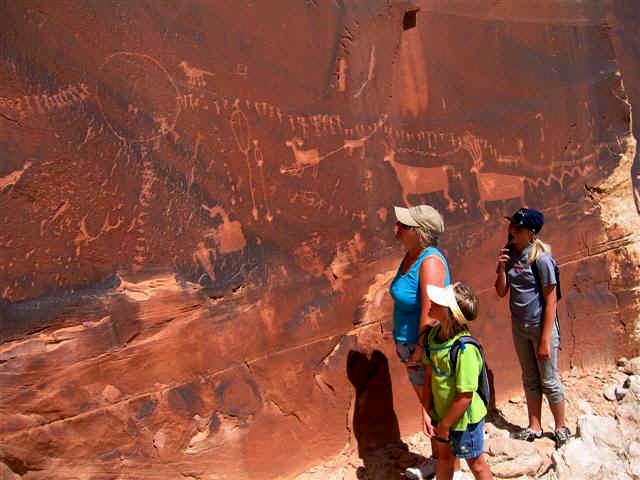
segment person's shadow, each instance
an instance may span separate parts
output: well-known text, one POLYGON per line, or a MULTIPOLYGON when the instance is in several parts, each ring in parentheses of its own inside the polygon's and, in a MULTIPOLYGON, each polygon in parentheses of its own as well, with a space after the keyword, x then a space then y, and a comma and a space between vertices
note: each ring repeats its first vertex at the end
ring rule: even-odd
POLYGON ((352 349, 347 356, 347 375, 356 392, 353 419, 353 430, 358 446, 358 453, 365 466, 358 469, 357 474, 359 479, 383 478, 388 479, 400 478, 405 467, 416 461, 409 452, 407 445, 401 441, 398 421, 393 406, 392 384, 387 357, 378 350, 373 351, 369 357, 361 352, 352 349))

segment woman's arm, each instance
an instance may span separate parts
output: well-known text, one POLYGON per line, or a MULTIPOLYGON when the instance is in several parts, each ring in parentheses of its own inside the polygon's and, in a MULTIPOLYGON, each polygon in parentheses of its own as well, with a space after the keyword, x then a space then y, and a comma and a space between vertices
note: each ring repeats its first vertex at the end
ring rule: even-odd
POLYGON ((441 258, 436 255, 431 255, 424 259, 420 266, 419 277, 419 287, 421 303, 420 328, 420 333, 424 334, 429 327, 436 324, 437 320, 429 315, 429 312, 431 304, 427 294, 427 285, 443 286, 446 278, 446 272, 444 264, 441 258))
POLYGON ((546 287, 543 287, 544 307, 544 312, 542 322, 542 327, 541 336, 537 351, 538 358, 542 361, 549 359, 551 350, 551 337, 556 316, 557 301, 556 292, 556 285, 550 285, 546 287))
POLYGON ((446 278, 446 272, 444 264, 441 258, 436 255, 430 255, 423 260, 420 266, 419 275, 419 291, 421 302, 421 311, 419 325, 419 339, 418 343, 420 348, 416 348, 412 360, 417 361, 421 359, 423 354, 422 345, 425 335, 429 327, 436 324, 437 320, 429 315, 431 303, 427 294, 427 285, 431 285, 444 286, 444 282, 446 278))
POLYGON ((499 255, 496 270, 496 279, 494 285, 496 291, 499 297, 504 297, 508 291, 508 287, 506 275, 506 265, 510 258, 508 253, 508 249, 502 249, 499 255))

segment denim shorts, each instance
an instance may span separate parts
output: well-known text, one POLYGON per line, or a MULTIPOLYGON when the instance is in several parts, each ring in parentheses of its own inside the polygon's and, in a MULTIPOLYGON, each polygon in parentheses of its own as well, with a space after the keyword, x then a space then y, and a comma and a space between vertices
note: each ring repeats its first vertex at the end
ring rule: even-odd
MULTIPOLYGON (((409 379, 412 385, 419 387, 424 386, 425 367, 421 360, 419 366, 407 366, 407 371, 409 379)), ((396 351, 402 363, 407 363, 418 345, 416 344, 408 344, 396 342, 396 351)))
POLYGON ((484 433, 483 433, 485 421, 483 418, 479 423, 468 424, 466 430, 460 431, 450 430, 450 441, 453 453, 455 457, 464 459, 477 458, 483 453, 484 443, 484 433))

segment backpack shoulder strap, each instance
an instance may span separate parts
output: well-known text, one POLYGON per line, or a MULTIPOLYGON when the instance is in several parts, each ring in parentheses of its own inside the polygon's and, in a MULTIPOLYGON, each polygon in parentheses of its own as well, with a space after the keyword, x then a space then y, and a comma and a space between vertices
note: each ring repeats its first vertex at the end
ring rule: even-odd
POLYGON ((464 350, 467 344, 473 345, 479 350, 482 357, 483 363, 485 363, 484 356, 484 352, 482 347, 480 343, 474 338, 470 336, 462 336, 455 340, 450 350, 450 356, 451 370, 453 375, 456 369, 458 356, 460 350, 464 350))

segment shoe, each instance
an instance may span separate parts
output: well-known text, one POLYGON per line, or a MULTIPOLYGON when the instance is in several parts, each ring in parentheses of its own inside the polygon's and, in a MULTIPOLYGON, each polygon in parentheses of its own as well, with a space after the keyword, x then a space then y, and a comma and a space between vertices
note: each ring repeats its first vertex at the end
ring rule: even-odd
POLYGON ((530 442, 533 442, 534 440, 542 438, 544 432, 542 431, 537 432, 528 427, 521 430, 510 434, 510 438, 518 440, 522 440, 530 442))
POLYGON ((412 480, 425 480, 435 475, 436 467, 436 459, 430 458, 418 466, 411 467, 405 468, 405 477, 412 480))
POLYGON ((465 476, 464 472, 463 472, 459 470, 457 471, 455 471, 453 475, 452 480, 465 480, 466 477, 465 476))
POLYGON ((556 448, 559 448, 566 444, 568 440, 572 437, 572 435, 568 427, 564 426, 565 427, 561 427, 555 431, 555 440, 556 448))

